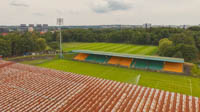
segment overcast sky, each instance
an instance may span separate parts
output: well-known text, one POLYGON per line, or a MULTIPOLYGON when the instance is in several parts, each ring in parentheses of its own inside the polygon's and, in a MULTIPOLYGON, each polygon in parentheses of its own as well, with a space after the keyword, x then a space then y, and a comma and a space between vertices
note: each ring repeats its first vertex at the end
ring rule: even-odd
POLYGON ((0 25, 18 25, 23 23, 26 24, 43 24, 56 25, 56 17, 63 17, 65 22, 63 23, 66 25, 94 25, 115 24, 139 24, 148 23, 166 25, 170 24, 171 25, 191 24, 190 25, 200 24, 200 0, 0 0, 0 25))

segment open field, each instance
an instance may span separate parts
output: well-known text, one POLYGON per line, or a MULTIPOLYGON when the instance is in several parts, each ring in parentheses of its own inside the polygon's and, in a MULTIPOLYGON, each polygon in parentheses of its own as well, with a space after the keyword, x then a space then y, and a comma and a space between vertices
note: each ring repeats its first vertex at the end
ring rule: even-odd
POLYGON ((158 47, 154 46, 147 46, 139 45, 123 44, 107 43, 64 43, 63 45, 63 49, 64 51, 79 50, 85 50, 102 51, 109 52, 124 53, 133 54, 150 55, 155 55, 158 50, 158 47))
POLYGON ((74 56, 72 55, 67 55, 64 60, 57 59, 47 60, 43 60, 28 62, 23 62, 25 63, 35 65, 42 67, 50 68, 64 71, 87 75, 102 78, 124 82, 135 84, 136 84, 138 79, 139 79, 139 83, 138 84, 143 86, 160 89, 168 91, 181 93, 200 97, 200 79, 198 78, 191 77, 187 76, 183 76, 164 73, 152 72, 148 71, 131 69, 112 66, 105 65, 95 64, 84 62, 74 61, 70 59, 74 56), (139 77, 138 77, 140 74, 140 80, 139 77))

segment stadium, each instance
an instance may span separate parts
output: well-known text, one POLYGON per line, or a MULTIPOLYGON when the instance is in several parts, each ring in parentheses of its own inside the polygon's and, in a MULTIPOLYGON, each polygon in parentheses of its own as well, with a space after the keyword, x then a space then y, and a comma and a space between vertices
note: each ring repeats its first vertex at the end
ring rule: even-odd
POLYGON ((182 94, 171 92, 135 85, 97 78, 68 72, 64 72, 45 68, 38 67, 16 63, 5 61, 0 61, 0 84, 1 91, 0 106, 0 111, 19 111, 23 112, 28 111, 51 112, 87 111, 117 111, 121 112, 138 111, 150 111, 167 112, 171 111, 194 112, 200 112, 200 99, 197 97, 190 96, 182 94))
POLYGON ((101 52, 85 50, 74 50, 71 52, 78 53, 76 57, 74 57, 74 60, 85 61, 90 62, 94 62, 104 64, 118 65, 124 67, 140 69, 147 69, 157 71, 163 71, 170 72, 183 73, 183 67, 184 59, 174 58, 164 57, 139 55, 121 54, 117 53, 105 52, 101 52))

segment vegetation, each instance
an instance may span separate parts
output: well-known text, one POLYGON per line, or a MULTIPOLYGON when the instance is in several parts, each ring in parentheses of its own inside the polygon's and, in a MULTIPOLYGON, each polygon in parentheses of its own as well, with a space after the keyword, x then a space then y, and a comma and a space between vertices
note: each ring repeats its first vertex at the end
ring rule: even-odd
POLYGON ((188 76, 175 75, 171 74, 155 72, 146 71, 133 69, 117 67, 113 66, 109 66, 84 62, 74 61, 72 59, 74 55, 73 54, 69 55, 70 54, 66 55, 64 60, 57 59, 47 60, 47 59, 35 61, 27 61, 23 63, 29 64, 38 65, 37 66, 60 70, 68 72, 70 72, 92 76, 112 80, 129 83, 136 84, 139 75, 141 76, 138 84, 143 86, 160 89, 173 92, 177 92, 190 95, 196 96, 200 96, 200 89, 199 87, 200 83, 200 79, 188 76), (190 81, 191 83, 191 87, 193 88, 190 88, 190 81), (191 92, 192 89, 192 94, 191 92))
POLYGON ((109 52, 124 53, 133 54, 150 55, 155 55, 158 50, 158 47, 156 46, 139 45, 127 44, 108 43, 80 43, 75 42, 71 43, 64 43, 63 46, 63 50, 66 52, 73 50, 87 50, 102 51, 109 52))
POLYGON ((4 56, 5 57, 9 56, 24 55, 25 53, 32 52, 39 52, 44 51, 47 45, 46 44, 46 40, 33 33, 23 33, 25 34, 17 33, 10 33, 9 35, 1 37, 0 40, 0 54, 4 56))
POLYGON ((198 53, 198 46, 200 41, 196 41, 195 41, 193 37, 189 35, 180 34, 176 34, 174 35, 168 39, 168 38, 161 39, 159 42, 159 55, 164 56, 175 57, 180 58, 184 58, 186 62, 187 61, 191 61, 197 59, 199 51, 198 53), (196 42, 196 44, 194 43, 196 42))
MULTIPOLYGON (((94 42, 117 43, 125 43, 129 44, 148 45, 159 45, 160 40, 164 39, 164 44, 160 45, 159 50, 159 55, 163 56, 176 57, 184 58, 187 61, 197 61, 200 49, 200 32, 199 27, 192 27, 188 29, 172 28, 153 28, 145 29, 141 28, 133 29, 63 29, 62 32, 63 42, 94 42), (163 50, 166 46, 167 48, 163 50)), ((59 38, 58 32, 48 32, 42 35, 36 32, 32 33, 12 33, 6 36, 0 37, 2 39, 8 43, 9 47, 3 44, 4 42, 0 39, 0 46, 1 48, 0 53, 4 56, 22 55, 27 52, 39 52, 45 50, 45 46, 53 50, 55 50, 59 48, 58 44, 59 38)))
POLYGON ((126 43, 130 44, 149 45, 159 45, 160 40, 165 39, 165 38, 169 40, 168 42, 172 42, 170 43, 159 46, 163 46, 159 51, 159 55, 161 56, 176 57, 183 58, 187 61, 189 62, 196 61, 198 58, 199 53, 200 49, 200 27, 192 27, 188 29, 187 30, 178 28, 164 28, 136 29, 67 29, 63 30, 63 41, 66 42, 97 42, 118 43, 126 43), (166 46, 167 46, 167 48, 163 50, 166 46), (170 44, 169 46, 166 45, 170 44))
POLYGON ((200 70, 198 66, 199 65, 194 65, 191 71, 193 76, 200 77, 200 70))

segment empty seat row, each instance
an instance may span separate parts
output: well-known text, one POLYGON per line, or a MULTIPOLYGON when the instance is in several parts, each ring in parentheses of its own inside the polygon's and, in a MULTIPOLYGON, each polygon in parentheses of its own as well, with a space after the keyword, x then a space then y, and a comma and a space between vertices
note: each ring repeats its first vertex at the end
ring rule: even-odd
POLYGON ((170 62, 156 61, 151 60, 137 59, 127 58, 114 56, 110 57, 111 56, 97 55, 89 54, 79 53, 78 55, 74 57, 75 60, 84 61, 99 63, 105 64, 118 65, 125 67, 135 68, 140 69, 146 69, 162 71, 176 72, 180 73, 183 72, 183 64, 181 63, 174 63, 170 62))
POLYGON ((108 64, 119 65, 127 67, 130 67, 131 64, 133 59, 128 58, 116 57, 111 57, 111 58, 108 62, 108 64))

